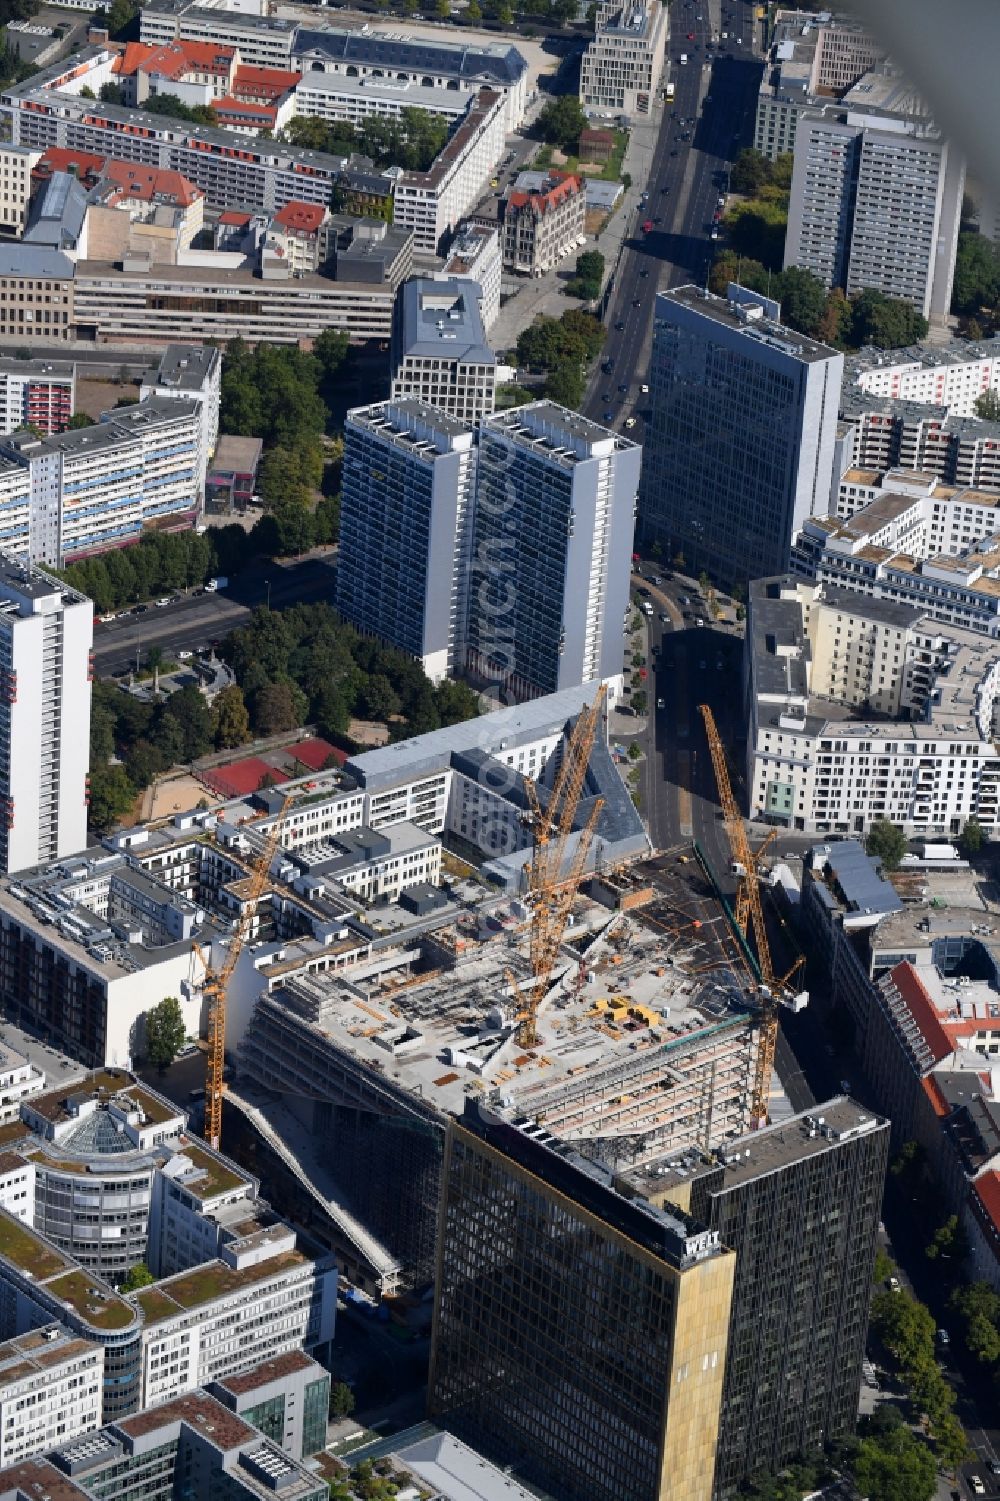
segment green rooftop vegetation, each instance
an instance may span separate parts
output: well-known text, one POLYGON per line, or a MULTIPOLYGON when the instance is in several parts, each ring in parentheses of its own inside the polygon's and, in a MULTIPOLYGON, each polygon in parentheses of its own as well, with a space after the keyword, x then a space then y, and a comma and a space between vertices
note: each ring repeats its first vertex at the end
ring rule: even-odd
POLYGON ((188 1140, 179 1148, 204 1175, 195 1183, 184 1183, 188 1191, 201 1198, 208 1198, 240 1187, 245 1182, 244 1178, 228 1168, 208 1152, 188 1140))
POLYGON ((38 1281, 43 1281, 67 1267, 68 1262, 55 1248, 47 1246, 20 1222, 4 1212, 0 1212, 0 1255, 8 1259, 21 1270, 28 1272, 38 1281))
POLYGON ((79 1315, 95 1328, 113 1330, 126 1328, 135 1318, 134 1310, 115 1293, 101 1289, 96 1293, 90 1291, 98 1285, 92 1276, 78 1267, 47 1283, 47 1290, 74 1308, 79 1315))
POLYGON ((295 1249, 241 1270, 231 1268, 219 1261, 213 1261, 169 1279, 159 1289, 147 1290, 137 1296, 149 1322, 158 1322, 180 1311, 197 1308, 215 1299, 236 1293, 303 1263, 308 1259, 295 1249), (154 1308, 146 1303, 156 1291, 164 1300, 154 1308))
POLYGON ((174 1300, 154 1287, 148 1287, 135 1294, 135 1301, 141 1309, 148 1324, 162 1321, 177 1313, 179 1309, 174 1300))

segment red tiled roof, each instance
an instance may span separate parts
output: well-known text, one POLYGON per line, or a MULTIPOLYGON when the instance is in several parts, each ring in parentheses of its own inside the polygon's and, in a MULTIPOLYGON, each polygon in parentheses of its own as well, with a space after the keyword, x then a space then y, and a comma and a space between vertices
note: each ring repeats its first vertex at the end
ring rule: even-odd
POLYGON ((34 169, 33 176, 46 178, 57 172, 71 172, 81 180, 96 179, 105 165, 107 158, 103 156, 79 151, 67 148, 48 147, 34 169))
POLYGON ((939 1062, 953 1053, 955 1045, 941 1021, 933 1002, 923 985, 915 968, 908 960, 894 966, 891 977, 902 1000, 917 1026, 935 1061, 939 1062))
POLYGON ((122 75, 129 76, 137 71, 177 79, 190 72, 206 73, 218 76, 228 76, 235 56, 235 49, 208 43, 189 41, 174 41, 159 45, 128 43, 115 71, 122 75))
POLYGON ((251 757, 222 766, 202 774, 202 780, 224 797, 239 797, 259 790, 265 776, 277 783, 288 781, 288 776, 260 758, 251 757))
POLYGON ((313 204, 291 199, 274 217, 274 222, 286 229, 305 234, 315 234, 323 223, 326 211, 322 205, 313 204))
POLYGON ((1000 1232, 1000 1173, 993 1170, 984 1174, 974 1181, 974 1189, 988 1217, 996 1229, 1000 1232))
POLYGON ((249 223, 252 217, 250 213, 236 210, 227 210, 220 215, 218 223, 227 225, 244 226, 249 223))
POLYGON ((247 95, 257 98, 269 98, 274 102, 295 87, 301 80, 302 76, 300 72, 282 70, 256 66, 240 65, 235 72, 232 88, 233 96, 241 99, 247 95))
POLYGON ((152 168, 109 159, 105 165, 102 176, 116 184, 121 190, 121 197, 150 201, 154 198, 170 199, 179 206, 187 207, 204 197, 204 193, 180 173, 173 170, 152 168))
POLYGON ((510 194, 507 201, 510 206, 518 208, 531 206, 539 213, 544 213, 549 209, 555 207, 565 198, 581 191, 582 187, 581 179, 573 174, 550 174, 550 181, 558 175, 558 180, 553 182, 552 186, 543 191, 521 191, 510 194))
POLYGON ((311 770, 321 771, 331 759, 339 765, 344 765, 348 759, 346 753, 320 737, 314 737, 287 748, 286 754, 291 758, 300 762, 311 770))
POLYGON ((265 119, 272 122, 276 119, 275 105, 258 103, 254 101, 242 100, 231 97, 212 100, 212 110, 220 120, 227 117, 265 119))
POLYGON ((950 1113, 950 1108, 932 1074, 922 1078, 922 1086, 936 1116, 940 1119, 946 1118, 950 1113))

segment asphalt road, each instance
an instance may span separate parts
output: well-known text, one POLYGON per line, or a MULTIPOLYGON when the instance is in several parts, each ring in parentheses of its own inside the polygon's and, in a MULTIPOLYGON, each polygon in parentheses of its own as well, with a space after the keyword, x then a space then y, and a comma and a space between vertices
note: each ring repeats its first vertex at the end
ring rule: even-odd
POLYGON ((104 676, 131 668, 155 645, 167 652, 206 649, 248 620, 254 607, 266 603, 276 610, 299 603, 335 600, 335 570, 331 555, 289 564, 263 561, 235 577, 231 588, 216 594, 184 594, 166 607, 149 606, 144 614, 121 616, 110 623, 95 624, 94 659, 98 674, 104 676))
POLYGON ((632 435, 641 439, 643 402, 639 388, 648 367, 656 291, 690 282, 703 282, 716 247, 709 236, 722 178, 738 150, 752 142, 753 123, 762 65, 753 55, 754 7, 737 0, 708 0, 678 0, 671 8, 670 77, 675 85, 675 99, 666 105, 647 183, 648 203, 636 210, 633 232, 625 242, 612 289, 602 361, 614 363, 611 372, 595 371, 584 408, 588 417, 620 427, 630 414, 637 419, 632 435), (706 44, 725 29, 730 39, 706 51, 706 44), (653 220, 653 231, 643 236, 641 224, 653 220), (685 67, 677 61, 683 51, 689 56, 685 67), (691 141, 680 138, 690 131, 691 141))

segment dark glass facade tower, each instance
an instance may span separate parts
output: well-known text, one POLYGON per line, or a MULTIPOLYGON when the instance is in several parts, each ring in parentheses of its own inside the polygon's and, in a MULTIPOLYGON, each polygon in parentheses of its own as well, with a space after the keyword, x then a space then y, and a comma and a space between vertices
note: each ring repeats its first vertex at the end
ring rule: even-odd
POLYGON ((432 1417, 564 1501, 709 1501, 714 1466, 734 1260, 715 1234, 695 1225, 683 1212, 619 1194, 608 1171, 583 1160, 532 1122, 509 1122, 471 1101, 462 1119, 449 1126, 444 1169, 429 1406, 432 1417))
POLYGON ((690 1213, 718 1233, 723 1244, 737 1253, 714 1490, 718 1498, 730 1497, 756 1471, 775 1473, 799 1455, 818 1451, 826 1441, 853 1430, 857 1415, 862 1363, 872 1290, 872 1273, 889 1143, 889 1123, 841 1097, 804 1114, 744 1138, 726 1149, 726 1162, 706 1169, 690 1182, 690 1213))

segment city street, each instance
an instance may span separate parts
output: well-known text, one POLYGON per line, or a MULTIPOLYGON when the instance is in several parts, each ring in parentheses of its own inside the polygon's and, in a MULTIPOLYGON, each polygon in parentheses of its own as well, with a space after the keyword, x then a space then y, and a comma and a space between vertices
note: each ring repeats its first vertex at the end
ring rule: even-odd
POLYGON ((335 566, 332 555, 293 562, 263 560, 244 570, 223 593, 185 593, 165 607, 149 606, 143 614, 120 614, 114 621, 94 625, 94 658, 96 671, 100 677, 129 669, 155 645, 167 653, 185 649, 197 651, 209 648, 248 620, 253 608, 266 603, 275 609, 300 603, 324 601, 332 604, 335 597, 335 566))
POLYGON ((608 333, 602 360, 613 362, 611 372, 594 371, 584 409, 590 418, 620 426, 629 415, 637 419, 632 435, 641 440, 644 403, 639 387, 647 376, 656 292, 691 281, 704 282, 715 246, 710 237, 712 217, 726 172, 737 151, 750 143, 762 64, 753 57, 754 7, 736 0, 683 0, 672 7, 669 76, 675 87, 675 99, 664 106, 661 127, 647 178, 648 201, 632 209, 633 223, 615 270, 607 319, 608 333), (705 45, 725 29, 730 37, 708 53, 705 45), (641 225, 652 221, 653 229, 644 236, 641 225), (678 62, 682 52, 689 56, 686 66, 678 62))

